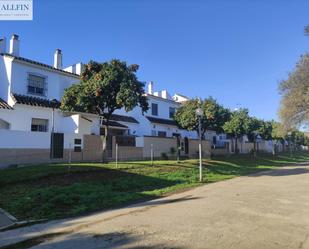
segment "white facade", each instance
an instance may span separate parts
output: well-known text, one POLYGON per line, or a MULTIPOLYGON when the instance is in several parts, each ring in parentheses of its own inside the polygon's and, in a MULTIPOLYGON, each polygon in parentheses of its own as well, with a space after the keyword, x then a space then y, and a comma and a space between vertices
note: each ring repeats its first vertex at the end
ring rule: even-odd
MULTIPOLYGON (((52 66, 20 57, 20 41, 18 36, 14 35, 11 39, 9 51, 15 51, 7 54, 6 46, 3 46, 0 56, 0 98, 14 109, 0 108, 0 121, 9 124, 8 129, 14 131, 22 131, 29 132, 33 131, 33 119, 43 120, 46 124, 44 132, 49 133, 53 131, 68 134, 91 134, 100 135, 100 119, 97 115, 81 113, 62 113, 59 109, 33 103, 29 103, 28 98, 35 101, 49 101, 54 100, 61 101, 65 89, 81 80, 79 76, 82 67, 81 62, 62 69, 62 53, 58 48, 54 56, 54 66, 52 66), (34 93, 32 88, 33 79, 38 79, 44 81, 44 89, 34 93), (19 100, 16 95, 20 96, 23 100, 19 100)), ((115 111, 115 114, 133 118, 134 122, 124 119, 116 121, 123 126, 111 128, 126 130, 126 134, 138 136, 154 136, 171 137, 179 134, 183 137, 196 138, 197 134, 193 130, 192 132, 180 129, 173 120, 172 113, 188 98, 177 94, 172 97, 166 90, 153 92, 153 83, 151 82, 148 87, 147 97, 150 109, 146 113, 142 114, 141 108, 137 107, 127 113, 123 109, 115 111)))

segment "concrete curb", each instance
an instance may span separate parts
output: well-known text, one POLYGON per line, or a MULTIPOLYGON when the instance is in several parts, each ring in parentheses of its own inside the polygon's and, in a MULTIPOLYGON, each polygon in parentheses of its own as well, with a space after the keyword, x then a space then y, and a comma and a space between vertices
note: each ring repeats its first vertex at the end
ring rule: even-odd
POLYGON ((12 215, 7 212, 1 208, 0 209, 0 214, 2 214, 6 216, 13 222, 17 222, 18 221, 17 218, 16 218, 12 215))

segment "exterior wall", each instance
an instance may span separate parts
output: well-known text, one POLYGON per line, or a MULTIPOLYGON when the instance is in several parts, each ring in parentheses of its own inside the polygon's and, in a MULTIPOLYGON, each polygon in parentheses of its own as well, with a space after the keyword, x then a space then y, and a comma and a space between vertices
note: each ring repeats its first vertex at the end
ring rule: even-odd
MULTIPOLYGON (((13 61, 12 68, 11 88, 11 92, 25 95, 29 95, 27 88, 28 80, 27 82, 28 74, 31 73, 36 74, 41 76, 46 77, 47 85, 46 99, 55 99, 60 100, 63 94, 64 89, 75 83, 79 82, 79 78, 75 76, 71 76, 58 72, 30 64, 20 62, 16 61, 13 61)), ((45 97, 43 96, 36 96, 39 97, 45 97)))
MULTIPOLYGON (((178 139, 174 138, 148 137, 147 136, 143 137, 143 141, 142 141, 141 137, 137 143, 137 144, 143 148, 143 157, 146 158, 150 158, 151 156, 151 144, 153 147, 154 158, 161 158, 161 154, 164 153, 171 157, 172 155, 170 154, 171 148, 174 148, 176 152, 177 150, 177 140, 178 139)), ((195 139, 189 139, 189 151, 188 155, 185 154, 184 151, 181 151, 181 156, 187 156, 191 158, 196 158, 198 157, 199 145, 199 140, 195 139)), ((202 156, 205 157, 209 157, 211 153, 211 144, 209 141, 203 140, 202 143, 202 156)), ((179 142, 184 143, 184 141, 182 138, 179 142)), ((176 157, 177 152, 172 156, 176 157)))
POLYGON ((0 167, 3 167, 14 164, 36 164, 40 163, 69 162, 82 162, 80 161, 89 162, 98 162, 102 161, 103 143, 102 137, 92 135, 64 134, 64 156, 60 159, 50 159, 50 145, 51 133, 38 133, 19 131, 0 130, 0 138, 1 136, 0 145, 0 167), (74 152, 74 139, 77 138, 82 139, 82 152, 74 152))
MULTIPOLYGON (((35 106, 20 105, 18 104, 14 106, 14 110, 6 111, 1 111, 0 109, 0 118, 4 120, 9 123, 10 123, 10 129, 13 130, 27 131, 31 131, 31 122, 32 118, 36 118, 47 119, 49 120, 49 126, 48 130, 51 131, 52 129, 52 110, 51 108, 33 107, 35 106)), ((56 127, 59 127, 59 123, 58 123, 61 116, 59 112, 55 110, 55 131, 59 131, 61 130, 56 127)))
POLYGON ((0 97, 6 101, 7 103, 8 101, 8 97, 10 89, 11 76, 12 60, 11 58, 7 58, 3 56, 0 56, 0 97))
MULTIPOLYGON (((0 129, 0 149, 49 149, 51 142, 51 132, 38 132, 18 131, 6 130, 0 129)), ((64 133, 64 148, 67 149, 73 148, 74 143, 74 139, 83 139, 83 135, 79 134, 72 134, 64 133)))
POLYGON ((150 158, 151 156, 151 145, 153 145, 153 154, 155 158, 161 158, 161 153, 166 153, 166 154, 170 153, 171 148, 175 148, 173 149, 177 150, 177 139, 175 138, 168 138, 152 137, 148 137, 146 136, 142 138, 144 139, 143 156, 145 158, 150 158))
MULTIPOLYGON (((118 149, 118 160, 120 161, 135 160, 139 160, 143 159, 143 149, 138 147, 124 146, 119 146, 118 149)), ((115 160, 116 156, 116 151, 115 146, 113 150, 112 160, 115 160)))
POLYGON ((82 150, 83 156, 83 160, 86 161, 91 161, 98 162, 102 160, 103 156, 103 137, 94 135, 84 135, 83 140, 84 138, 83 145, 83 152, 82 150))
MULTIPOLYGON (((52 108, 37 107, 33 106, 23 105, 18 104, 14 106, 14 110, 8 110, 0 109, 0 119, 2 119, 10 124, 10 130, 25 131, 31 131, 31 124, 32 118, 48 119, 48 132, 52 131, 52 108)), ((78 133, 83 135, 92 133, 92 123, 87 120, 82 118, 80 114, 76 114, 71 116, 66 117, 58 110, 54 110, 54 131, 56 132, 77 134, 78 133)))
POLYGON ((140 124, 125 123, 121 122, 120 123, 127 125, 130 130, 130 133, 139 136, 152 136, 152 131, 163 131, 167 133, 167 137, 172 137, 172 133, 180 133, 182 137, 197 138, 197 133, 194 131, 188 131, 180 129, 175 126, 159 124, 151 123, 145 116, 150 116, 158 118, 173 120, 169 116, 169 108, 171 107, 175 108, 179 108, 180 104, 174 101, 169 100, 157 97, 151 95, 147 95, 149 105, 150 109, 142 116, 142 111, 140 107, 136 107, 131 112, 127 112, 123 109, 115 111, 115 114, 133 116, 140 124), (153 103, 158 104, 158 116, 151 115, 151 104, 153 103))
POLYGON ((218 149, 211 149, 211 155, 214 156, 223 156, 230 155, 230 152, 228 148, 218 148, 220 149, 216 148, 218 149))
MULTIPOLYGON (((18 105, 14 105, 14 102, 10 97, 10 93, 15 93, 49 99, 55 99, 60 100, 66 88, 75 83, 79 82, 79 77, 56 71, 26 62, 18 61, 6 56, 0 56, 0 96, 16 109, 10 113, 5 113, 0 110, 0 117, 12 125, 9 129, 28 131, 31 129, 31 118, 36 117, 50 120, 49 130, 51 130, 51 118, 52 112, 51 108, 41 108, 32 106, 18 105), (28 93, 27 85, 29 72, 46 77, 47 87, 46 96, 32 95, 28 93)), ((175 126, 156 124, 151 123, 145 116, 152 116, 151 109, 143 115, 140 107, 136 107, 131 111, 127 113, 122 109, 115 112, 117 114, 132 116, 138 120, 139 124, 119 122, 129 127, 130 133, 137 136, 152 135, 152 131, 165 131, 168 137, 172 137, 173 133, 179 133, 184 137, 196 138, 196 132, 192 132, 181 130, 175 126)), ((89 125, 86 120, 80 119, 77 120, 75 116, 69 117, 62 117, 61 113, 55 110, 55 131, 69 133, 94 134, 99 134, 100 125, 97 118, 89 125)), ((181 104, 170 99, 166 99, 147 94, 148 101, 151 108, 152 103, 158 104, 158 118, 169 119, 169 107, 178 108, 181 104)), ((166 93, 167 97, 171 97, 166 93)))
MULTIPOLYGON (((198 155, 199 149, 199 140, 195 139, 189 139, 189 158, 198 158, 199 154, 198 155)), ((205 158, 210 157, 211 153, 211 144, 209 141, 203 140, 202 143, 202 157, 205 158)))
POLYGON ((65 149, 64 152, 64 157, 60 159, 50 159, 50 149, 0 149, 0 156, 1 160, 0 164, 0 168, 6 167, 10 165, 17 165, 19 164, 24 165, 29 164, 52 163, 61 163, 59 162, 68 163, 71 157, 71 162, 79 162, 83 161, 83 156, 82 152, 75 152, 71 150, 65 149))
POLYGON ((267 153, 272 153, 273 149, 273 141, 269 140, 270 141, 265 140, 261 140, 263 141, 258 142, 257 148, 259 152, 260 151, 267 153))

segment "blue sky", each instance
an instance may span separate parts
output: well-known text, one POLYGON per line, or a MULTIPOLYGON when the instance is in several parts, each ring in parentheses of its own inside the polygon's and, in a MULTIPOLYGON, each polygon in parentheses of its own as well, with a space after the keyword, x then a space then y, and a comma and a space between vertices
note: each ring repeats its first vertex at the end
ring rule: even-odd
POLYGON ((64 65, 69 65, 79 61, 87 62, 91 59, 102 61, 117 58, 140 65, 139 79, 143 81, 153 80, 155 90, 167 89, 172 93, 177 92, 193 97, 197 96, 206 97, 210 95, 229 108, 248 107, 252 115, 266 119, 276 118, 280 99, 277 89, 278 81, 286 77, 288 72, 292 70, 300 55, 309 50, 309 37, 303 36, 303 27, 309 23, 309 1, 269 0, 216 0, 211 1, 187 0, 100 0, 75 1, 71 0, 34 0, 34 21, 0 21, 0 35, 10 37, 12 33, 20 34, 21 43, 21 56, 52 64, 54 49, 59 48, 63 50, 64 65))

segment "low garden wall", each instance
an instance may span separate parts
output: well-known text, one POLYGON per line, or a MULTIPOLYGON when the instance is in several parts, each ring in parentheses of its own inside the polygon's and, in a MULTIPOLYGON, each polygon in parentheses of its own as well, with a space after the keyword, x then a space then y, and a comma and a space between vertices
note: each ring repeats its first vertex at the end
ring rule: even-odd
POLYGON ((102 161, 103 140, 100 136, 73 134, 64 134, 64 140, 63 157, 51 159, 50 155, 51 133, 46 133, 4 130, 0 130, 0 167, 6 167, 11 165, 28 164, 50 163, 65 162, 97 162, 102 161), (80 152, 74 151, 74 142, 76 138, 81 140, 80 148, 80 152))

